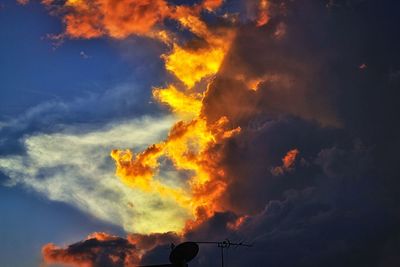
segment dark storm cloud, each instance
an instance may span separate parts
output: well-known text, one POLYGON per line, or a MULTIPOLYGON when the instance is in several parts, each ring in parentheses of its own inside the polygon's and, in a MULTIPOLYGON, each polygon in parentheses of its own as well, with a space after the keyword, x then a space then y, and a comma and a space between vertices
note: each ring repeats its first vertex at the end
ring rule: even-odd
MULTIPOLYGON (((244 165, 242 173, 251 176, 265 175, 265 167, 284 154, 287 150, 298 147, 308 158, 322 149, 337 145, 351 147, 354 140, 359 140, 372 148, 376 167, 382 170, 383 165, 390 168, 385 159, 393 163, 393 156, 399 146, 395 114, 399 112, 394 101, 398 98, 398 80, 392 75, 394 69, 399 69, 399 54, 395 50, 399 42, 396 15, 392 10, 399 6, 398 2, 388 1, 384 5, 374 1, 337 1, 334 6, 324 1, 285 1, 285 12, 277 13, 265 27, 243 26, 220 72, 208 91, 205 100, 204 113, 211 122, 223 115, 227 116, 233 125, 242 127, 242 133, 236 138, 225 145, 227 166, 234 168, 233 175, 241 172, 239 162, 244 165), (248 90, 253 79, 261 79, 256 90, 248 90), (281 25, 285 25, 283 36, 276 37, 281 25), (279 144, 283 145, 286 151, 275 149, 279 144), (369 67, 360 68, 363 63, 369 67)), ((241 177, 240 180, 251 184, 252 178, 241 177)), ((283 183, 290 187, 290 183, 283 183)))
POLYGON ((217 212, 208 220, 199 227, 193 231, 189 231, 189 232, 185 234, 185 238, 189 240, 199 241, 208 241, 205 237, 211 237, 215 240, 221 240, 225 238, 227 234, 231 232, 231 229, 228 228, 229 223, 233 223, 238 217, 234 213, 230 212, 217 212))
POLYGON ((261 29, 243 28, 226 60, 221 72, 208 92, 206 99, 205 114, 210 118, 226 115, 243 129, 242 133, 225 145, 224 152, 228 175, 233 178, 226 197, 230 207, 237 212, 259 212, 264 204, 265 210, 250 218, 239 232, 243 236, 252 237, 257 245, 244 258, 232 256, 232 266, 270 266, 395 266, 399 261, 394 252, 398 246, 398 186, 398 174, 399 128, 396 121, 399 81, 397 75, 390 75, 400 68, 400 54, 396 51, 400 44, 398 27, 399 19, 394 10, 399 10, 399 3, 395 1, 336 1, 335 5, 325 5, 324 1, 287 1, 287 15, 272 18, 270 23, 261 29), (298 166, 296 172, 273 178, 268 171, 286 152, 297 147, 305 164, 298 166), (246 90, 246 80, 266 76, 256 91, 246 90), (275 37, 279 25, 285 25, 285 31, 280 38, 275 37), (246 79, 236 79, 242 73, 246 79), (359 68, 363 63, 367 67, 359 68))
MULTIPOLYGON (((203 112, 211 122, 223 115, 227 116, 234 127, 241 126, 242 132, 219 147, 225 156, 221 162, 231 180, 223 200, 232 215, 218 214, 186 238, 201 238, 211 240, 225 237, 246 238, 255 243, 255 247, 240 253, 230 253, 229 266, 394 266, 400 262, 395 252, 399 245, 398 174, 399 128, 397 124, 399 89, 400 55, 397 50, 400 45, 397 13, 400 7, 397 1, 284 1, 284 12, 277 12, 266 26, 257 29, 250 25, 243 26, 220 72, 208 90, 203 112), (285 154, 295 147, 300 151, 295 171, 276 176, 271 175, 271 167, 279 165, 285 154), (250 214, 236 233, 227 229, 228 217, 236 218, 240 214, 250 214), (248 88, 256 79, 260 80, 255 91, 248 88)), ((203 248, 192 266, 217 266, 219 262, 218 252, 203 248)))
POLYGON ((222 115, 226 115, 235 123, 242 123, 253 118, 255 114, 263 115, 270 114, 274 115, 289 114, 298 116, 305 119, 317 121, 324 125, 340 125, 340 120, 336 116, 334 106, 329 97, 335 92, 325 77, 328 73, 327 66, 334 56, 325 42, 326 34, 320 24, 323 16, 310 9, 310 5, 315 9, 309 2, 302 2, 302 8, 297 13, 314 13, 318 15, 297 18, 300 14, 295 13, 291 16, 273 18, 267 26, 258 28, 253 25, 243 25, 217 77, 208 91, 205 101, 204 113, 212 120, 217 119, 222 115), (259 80, 257 91, 249 90, 249 83, 259 80), (307 20, 303 24, 299 19, 307 20))
MULTIPOLYGON (((275 185, 270 185, 281 194, 273 199, 265 200, 266 206, 255 215, 247 217, 236 231, 227 226, 238 218, 234 213, 229 212, 216 214, 193 232, 186 233, 184 239, 196 241, 221 241, 226 238, 239 242, 243 241, 255 245, 250 248, 228 248, 225 256, 229 266, 367 266, 394 266, 399 260, 395 253, 398 242, 397 220, 387 200, 381 197, 380 182, 371 170, 371 150, 356 141, 350 149, 342 149, 334 146, 320 151, 303 168, 309 169, 307 173, 296 170, 285 182, 295 188, 293 180, 303 179, 304 186, 293 189, 285 189, 275 185), (312 182, 305 183, 305 176, 312 177, 312 182)), ((215 245, 200 245, 200 253, 190 266, 218 266, 220 262, 219 248, 215 245)), ((166 261, 168 253, 164 249, 159 248, 149 253, 152 263, 166 261)))
POLYGON ((279 119, 267 121, 263 124, 254 129, 246 128, 242 134, 226 143, 223 149, 224 158, 221 164, 227 169, 227 175, 230 179, 227 192, 224 196, 224 201, 230 209, 241 214, 254 214, 261 211, 269 200, 279 198, 285 190, 303 188, 313 184, 315 179, 312 174, 316 166, 307 166, 309 161, 313 159, 321 147, 329 147, 335 142, 333 134, 338 130, 322 129, 312 123, 297 119, 286 117, 279 119), (281 164, 281 160, 289 150, 296 148, 300 151, 299 158, 303 159, 303 163, 299 162, 295 172, 290 172, 280 176, 275 175, 270 171, 273 167, 281 164))
POLYGON ((369 174, 370 169, 367 164, 370 157, 369 151, 357 144, 350 150, 342 150, 334 147, 322 150, 315 159, 316 165, 321 167, 315 176, 316 181, 315 185, 301 190, 289 190, 284 193, 282 200, 273 200, 268 202, 264 211, 248 220, 241 230, 243 234, 254 236, 255 248, 247 253, 246 259, 253 265, 262 266, 272 265, 289 266, 376 266, 387 258, 382 253, 382 249, 391 237, 396 234, 394 216, 383 200, 379 196, 379 181, 374 176, 369 174), (332 167, 336 170, 333 174, 332 167))

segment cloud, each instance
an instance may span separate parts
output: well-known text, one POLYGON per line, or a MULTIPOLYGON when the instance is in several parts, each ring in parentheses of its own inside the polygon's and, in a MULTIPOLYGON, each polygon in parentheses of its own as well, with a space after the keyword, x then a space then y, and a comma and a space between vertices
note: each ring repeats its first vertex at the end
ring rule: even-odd
MULTIPOLYGON (((339 266, 376 265, 397 261, 392 252, 398 242, 398 184, 397 155, 399 149, 397 119, 398 80, 390 69, 399 69, 398 45, 398 16, 395 12, 371 1, 345 1, 351 3, 341 12, 318 1, 282 1, 283 10, 272 12, 268 23, 257 28, 249 24, 242 26, 217 75, 208 88, 203 102, 202 117, 209 126, 226 116, 225 123, 241 129, 228 138, 220 140, 204 151, 209 157, 202 164, 224 184, 224 191, 211 201, 219 208, 202 217, 202 222, 189 230, 183 238, 210 240, 227 237, 246 238, 256 243, 245 255, 238 253, 231 254, 231 261, 238 265, 261 266, 339 266), (300 164, 292 171, 283 171, 278 178, 271 173, 271 167, 282 165, 282 156, 295 147, 307 164, 300 164), (357 65, 368 61, 368 68, 360 72, 357 65)), ((111 130, 91 131, 76 133, 69 127, 67 133, 61 132, 44 135, 32 135, 23 139, 26 155, 5 158, 1 163, 16 183, 26 184, 50 196, 54 194, 83 209, 88 209, 101 218, 111 215, 117 222, 123 214, 122 225, 134 225, 129 230, 146 232, 149 226, 159 229, 175 227, 165 224, 187 215, 176 209, 171 217, 156 213, 170 207, 168 202, 149 203, 141 198, 140 192, 124 187, 115 179, 106 178, 107 170, 100 140, 84 149, 93 137, 111 138, 111 130), (60 154, 59 143, 67 144, 60 154), (71 135, 78 148, 72 149, 71 135), (47 180, 53 180, 54 184, 48 185, 47 180), (97 201, 87 201, 86 196, 97 201), (52 174, 53 167, 58 171, 52 174)), ((121 137, 119 145, 142 149, 146 142, 138 143, 135 129, 152 130, 159 123, 156 118, 149 123, 131 122, 134 126, 126 128, 136 136, 124 136, 120 126, 113 128, 115 134, 121 137)), ((191 266, 213 266, 219 259, 211 252, 205 249, 207 257, 200 256, 191 266)), ((155 259, 161 255, 156 241, 151 240, 144 257, 155 259)), ((177 131, 193 124, 177 123, 170 135, 184 135, 186 131, 177 131)), ((216 186, 211 184, 202 188, 207 193, 216 186)), ((293 158, 289 153, 287 168, 291 167, 293 158)), ((184 157, 193 155, 182 149, 184 157)))
MULTIPOLYGON (((134 188, 133 201, 128 201, 129 212, 114 208, 106 208, 110 213, 99 207, 106 207, 105 200, 97 201, 100 195, 114 195, 105 190, 95 191, 93 187, 103 189, 96 182, 107 187, 116 187, 113 181, 104 177, 109 175, 106 169, 105 151, 123 147, 138 149, 143 144, 134 133, 128 137, 119 132, 122 123, 116 124, 116 135, 120 138, 125 138, 124 142, 115 142, 116 138, 110 138, 108 131, 102 136, 104 129, 86 130, 93 125, 82 125, 83 129, 76 130, 76 117, 83 113, 86 119, 91 117, 89 113, 96 113, 94 117, 99 117, 95 105, 105 104, 104 113, 111 117, 110 105, 120 105, 117 101, 126 102, 131 99, 124 94, 123 99, 117 94, 117 100, 107 98, 79 99, 71 103, 46 103, 28 111, 25 115, 10 121, 4 129, 21 133, 19 152, 23 151, 24 155, 3 158, 1 165, 7 175, 11 177, 11 184, 25 184, 46 195, 51 199, 68 202, 102 219, 109 215, 127 230, 139 232, 164 232, 168 230, 176 231, 182 228, 182 222, 210 207, 211 213, 215 205, 212 201, 206 201, 208 195, 218 195, 223 189, 223 182, 209 181, 205 168, 212 168, 212 162, 208 163, 206 158, 198 159, 202 154, 221 133, 216 130, 215 134, 210 132, 205 121, 200 119, 176 124, 167 139, 172 140, 164 150, 165 155, 157 155, 157 159, 147 161, 146 154, 139 154, 138 158, 144 158, 145 169, 152 169, 150 173, 157 180, 151 185, 160 185, 155 192, 146 187, 141 192, 134 188), (164 157, 171 161, 175 168, 200 173, 197 178, 183 186, 195 188, 185 196, 181 196, 182 190, 177 190, 174 181, 168 181, 168 187, 161 182, 165 170, 157 168, 164 157), (167 221, 173 221, 160 214, 166 212, 181 219, 168 223, 161 223, 153 219, 159 217, 167 221), (113 141, 114 147, 101 145, 102 139, 96 139, 100 136, 113 141), (54 130, 53 122, 73 123, 73 126, 60 125, 54 130), (181 201, 171 209, 173 203, 168 196, 172 195, 181 201), (32 132, 31 126, 42 133, 24 135, 22 133, 32 132), (196 205, 186 200, 196 194, 196 205), (127 226, 126 220, 135 221, 134 226, 127 226), (169 192, 166 196, 155 196, 158 191, 162 193, 169 192), (43 132, 43 124, 53 129, 43 132), (183 206, 194 212, 190 214, 179 206, 183 206), (146 225, 138 219, 135 214, 146 220, 146 225), (86 139, 94 139, 90 145, 86 144, 86 139), (153 206, 153 215, 146 209, 153 206), (97 177, 89 182, 86 177, 97 177), (144 199, 147 194, 146 203, 136 198, 144 199), (68 180, 68 186, 63 184, 63 180, 68 180), (83 195, 90 196, 88 201, 83 195), (94 105, 89 108, 84 104, 94 105)), ((62 17, 66 26, 65 35, 71 38, 93 38, 104 36, 120 39, 133 35, 146 35, 157 23, 162 21, 167 17, 178 21, 183 26, 209 43, 198 50, 186 49, 173 41, 172 54, 164 55, 167 68, 181 80, 192 87, 195 83, 216 72, 229 45, 222 39, 226 34, 212 32, 201 18, 201 10, 214 11, 223 1, 208 1, 193 5, 171 6, 165 1, 138 1, 134 3, 99 0, 94 2, 86 1, 67 1, 63 3, 52 1, 42 2, 62 17), (196 59, 193 66, 187 65, 182 74, 167 67, 175 65, 174 54, 182 51, 184 57, 192 56, 196 59), (190 76, 196 69, 200 72, 192 82, 187 82, 183 77, 190 76), (210 55, 210 69, 204 67, 204 62, 200 59, 210 55), (219 45, 215 50, 213 45, 219 45)), ((133 159, 127 157, 128 153, 115 153, 116 149, 111 156, 121 155, 117 171, 122 181, 133 181, 135 172, 128 171, 124 172, 122 167, 132 164, 141 168, 142 164, 134 164, 133 159), (120 174, 126 174, 127 178, 122 178, 120 174)), ((169 120, 164 117, 150 122, 135 123, 129 131, 139 128, 158 133, 159 129, 147 125, 158 125, 169 120)), ((157 34, 164 36, 168 39, 168 33, 156 30, 157 34)), ((197 100, 201 98, 201 94, 192 94, 197 100)), ((132 190, 124 189, 125 195, 132 190)), ((117 106, 117 112, 122 109, 117 106)), ((111 91, 110 96, 116 95, 111 91)))
MULTIPOLYGON (((86 0, 80 1, 69 0, 62 3, 52 0, 45 0, 41 2, 55 14, 62 14, 65 30, 64 35, 70 38, 79 38, 88 39, 106 36, 118 39, 123 39, 132 35, 139 35, 150 36, 159 38, 158 32, 163 26, 164 19, 176 19, 178 12, 176 6, 165 0, 156 0, 150 1, 146 0, 130 1, 99 0, 91 1, 86 0)), ((213 11, 222 5, 223 0, 206 0, 192 7, 193 11, 197 12, 203 10, 213 11)), ((27 4, 30 0, 19 0, 22 4, 27 4)), ((160 38, 164 39, 165 36, 160 38)))
POLYGON ((43 261, 48 264, 57 263, 61 263, 75 266, 88 267, 110 266, 111 267, 134 266, 134 264, 139 262, 139 256, 136 247, 126 239, 109 235, 105 233, 92 233, 86 240, 70 245, 66 248, 60 248, 51 243, 46 245, 42 249, 43 261))
POLYGON ((50 243, 43 246, 42 250, 43 260, 45 264, 59 263, 82 267, 100 267, 104 266, 111 267, 133 267, 140 263, 144 254, 149 251, 159 246, 169 245, 174 242, 178 243, 180 238, 175 234, 171 232, 160 234, 151 234, 147 235, 137 234, 131 234, 124 238, 119 237, 100 232, 96 232, 89 235, 86 239, 63 248, 50 243))
POLYGON ((27 188, 36 191, 52 200, 65 202, 99 219, 121 226, 128 231, 143 233, 157 231, 179 230, 189 215, 183 210, 178 207, 168 198, 164 199, 152 194, 148 194, 126 187, 114 174, 114 166, 110 157, 111 150, 117 147, 124 148, 142 149, 146 145, 162 137, 173 122, 173 117, 162 117, 158 118, 144 117, 139 119, 107 125, 99 129, 82 131, 80 127, 65 127, 63 131, 49 134, 36 134, 25 137, 21 140, 25 152, 21 155, 9 156, 0 158, 0 170, 10 177, 8 185, 22 185, 27 188))
MULTIPOLYGON (((314 175, 316 183, 310 185, 306 188, 298 190, 291 189, 285 191, 282 198, 278 200, 270 200, 263 211, 254 216, 249 217, 239 231, 241 235, 251 237, 257 249, 248 251, 246 258, 249 264, 270 265, 274 263, 283 266, 312 266, 331 265, 351 266, 381 261, 385 258, 380 252, 387 239, 391 237, 395 223, 393 215, 388 207, 384 205, 375 188, 380 183, 370 172, 370 167, 367 162, 371 159, 371 151, 357 144, 351 149, 338 149, 334 147, 321 150, 315 157, 316 167, 313 172, 308 175, 314 175), (340 175, 333 175, 327 167, 332 161, 336 162, 340 175)), ((240 262, 240 259, 233 255, 231 260, 240 262)), ((296 179, 301 178, 296 175, 296 179)))
POLYGON ((100 128, 105 125, 129 120, 146 115, 155 117, 163 116, 159 109, 154 105, 148 103, 148 95, 141 89, 140 82, 134 81, 106 89, 100 88, 95 91, 84 92, 69 101, 55 100, 44 102, 30 108, 23 113, 0 122, 0 133, 1 137, 0 146, 0 154, 3 155, 23 153, 24 149, 20 140, 34 133, 55 133, 61 131, 70 126, 78 131, 80 129, 85 130, 100 128), (139 106, 138 103, 144 103, 139 106))
POLYGON ((312 51, 307 47, 308 39, 301 40, 299 36, 302 32, 306 35, 309 29, 290 24, 283 20, 274 19, 264 27, 259 28, 249 25, 245 25, 240 28, 236 38, 216 78, 208 90, 204 102, 204 114, 212 121, 224 115, 233 123, 241 125, 256 115, 261 116, 276 116, 288 114, 312 121, 316 121, 325 126, 340 126, 340 119, 337 115, 334 107, 330 101, 328 88, 324 87, 325 80, 323 74, 325 70, 325 51, 312 51), (277 37, 285 24, 286 37, 277 37))
POLYGON ((220 148, 222 156, 218 164, 223 167, 226 175, 229 179, 226 191, 220 200, 225 208, 241 215, 246 214, 253 215, 261 211, 267 202, 281 197, 283 192, 290 189, 299 189, 307 187, 314 183, 314 178, 309 172, 313 171, 314 166, 308 166, 301 164, 296 165, 295 171, 285 172, 280 176, 275 176, 270 170, 282 164, 282 156, 295 147, 301 152, 302 157, 309 162, 322 147, 330 147, 335 141, 338 130, 334 128, 322 128, 317 124, 296 118, 283 116, 275 120, 256 116, 254 122, 243 128, 240 134, 224 143, 220 148))
POLYGON ((276 176, 282 175, 286 172, 290 172, 293 171, 295 164, 296 159, 299 153, 300 153, 298 149, 293 149, 289 151, 288 151, 284 157, 282 159, 282 164, 283 165, 274 167, 271 169, 271 173, 276 176))
MULTIPOLYGON (((275 264, 281 266, 312 266, 331 265, 352 266, 360 264, 367 265, 372 262, 378 266, 389 266, 398 259, 393 252, 398 241, 395 217, 384 203, 376 189, 380 182, 370 172, 370 167, 368 163, 371 158, 371 151, 356 142, 352 148, 340 149, 333 147, 321 150, 314 155, 314 160, 306 167, 312 170, 306 174, 314 177, 314 182, 303 188, 282 190, 280 197, 266 201, 265 207, 254 215, 246 216, 236 230, 228 226, 237 220, 238 216, 232 212, 216 213, 195 230, 187 233, 184 238, 195 241, 221 241, 228 238, 232 241, 251 243, 253 247, 226 250, 225 259, 233 266, 242 266, 246 264, 254 266, 266 266, 275 264), (340 175, 333 175, 327 166, 334 162, 339 167, 340 175)), ((219 247, 215 246, 200 245, 200 253, 190 266, 214 266, 220 263, 219 247)), ((152 259, 146 263, 160 262, 167 257, 156 248, 153 252, 148 252, 145 257, 152 259)), ((306 173, 296 170, 291 178, 301 179, 306 173)))
POLYGON ((30 108, 24 113, 5 121, 2 121, 0 125, 0 131, 15 130, 19 129, 22 130, 32 129, 33 125, 39 125, 35 127, 39 129, 48 128, 50 124, 93 123, 97 122, 106 123, 114 119, 122 119, 131 118, 135 115, 153 114, 158 111, 156 107, 149 105, 145 102, 149 94, 143 93, 140 81, 137 80, 120 84, 107 89, 101 88, 94 88, 93 91, 85 91, 75 97, 70 101, 61 101, 60 99, 44 102, 30 108), (144 102, 147 104, 141 105, 137 105, 144 102))

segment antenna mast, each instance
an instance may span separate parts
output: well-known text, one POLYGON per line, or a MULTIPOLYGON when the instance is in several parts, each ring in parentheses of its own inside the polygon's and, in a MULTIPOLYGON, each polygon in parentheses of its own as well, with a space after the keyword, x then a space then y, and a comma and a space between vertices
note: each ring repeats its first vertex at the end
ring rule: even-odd
POLYGON ((220 242, 185 242, 178 245, 171 244, 171 248, 172 250, 170 254, 169 261, 170 259, 170 264, 140 266, 137 267, 188 267, 188 262, 189 262, 196 257, 199 251, 199 247, 198 244, 216 244, 221 250, 221 266, 224 267, 224 249, 228 249, 232 246, 237 247, 241 246, 248 247, 252 247, 252 244, 246 244, 242 242, 238 243, 232 243, 227 239, 220 242))
POLYGON ((248 247, 252 247, 252 244, 246 244, 242 242, 238 243, 233 243, 228 239, 223 240, 225 241, 214 242, 210 241, 212 242, 203 241, 205 242, 196 242, 194 243, 201 244, 216 244, 219 249, 220 247, 221 251, 221 267, 224 267, 224 249, 227 249, 233 246, 236 248, 240 246, 248 247))

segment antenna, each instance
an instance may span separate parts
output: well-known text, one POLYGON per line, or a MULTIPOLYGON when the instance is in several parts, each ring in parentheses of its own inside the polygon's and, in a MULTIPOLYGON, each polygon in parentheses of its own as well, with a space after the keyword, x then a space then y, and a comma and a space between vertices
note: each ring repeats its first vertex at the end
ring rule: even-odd
POLYGON ((246 244, 242 242, 237 243, 233 243, 228 239, 223 240, 225 241, 204 241, 196 242, 194 243, 201 244, 216 244, 219 249, 220 247, 221 251, 221 267, 224 267, 224 249, 227 249, 233 246, 236 248, 240 246, 248 247, 252 247, 254 245, 250 244, 246 244))
POLYGON ((178 245, 171 244, 171 252, 169 258, 170 264, 153 265, 139 266, 137 267, 188 267, 188 263, 196 257, 199 251, 199 244, 216 244, 221 250, 221 261, 222 267, 224 267, 224 249, 228 249, 232 246, 236 248, 241 246, 248 247, 252 247, 252 244, 246 244, 242 242, 236 243, 232 243, 230 240, 226 239, 224 241, 216 242, 185 242, 178 245))

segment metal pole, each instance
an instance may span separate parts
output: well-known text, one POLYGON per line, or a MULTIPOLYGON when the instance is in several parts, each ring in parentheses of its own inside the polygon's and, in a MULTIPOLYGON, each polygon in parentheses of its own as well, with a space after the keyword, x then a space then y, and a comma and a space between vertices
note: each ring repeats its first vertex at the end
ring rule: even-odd
POLYGON ((221 257, 222 263, 222 267, 224 267, 224 260, 223 249, 224 249, 221 245, 221 257))

